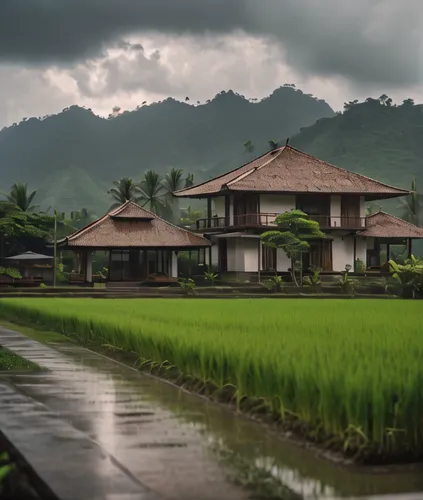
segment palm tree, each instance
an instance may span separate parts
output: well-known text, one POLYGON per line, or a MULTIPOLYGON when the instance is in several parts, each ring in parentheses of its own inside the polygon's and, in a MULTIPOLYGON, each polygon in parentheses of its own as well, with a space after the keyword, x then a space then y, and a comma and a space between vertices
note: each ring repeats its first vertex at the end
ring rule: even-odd
POLYGON ((36 191, 31 192, 33 193, 28 194, 28 187, 26 183, 14 183, 11 188, 10 194, 6 194, 4 195, 10 203, 20 208, 24 212, 32 212, 37 206, 31 204, 36 194, 36 191))
POLYGON ((415 178, 414 178, 411 185, 411 194, 404 200, 400 200, 399 208, 403 209, 402 218, 405 220, 413 224, 418 226, 422 223, 423 201, 423 195, 417 191, 417 182, 415 178))
POLYGON ((185 183, 183 177, 183 171, 179 169, 172 168, 169 173, 165 175, 163 182, 163 187, 165 191, 165 197, 166 205, 170 208, 172 222, 176 223, 179 221, 180 215, 179 200, 173 196, 173 193, 183 188, 185 183))
POLYGON ((168 174, 166 174, 162 182, 165 193, 167 200, 172 200, 174 192, 182 189, 184 185, 183 172, 181 169, 172 168, 168 174))
POLYGON ((140 190, 138 186, 134 183, 132 179, 128 177, 125 177, 113 182, 114 187, 109 190, 108 193, 113 198, 114 202, 110 208, 110 210, 118 207, 123 204, 127 201, 133 201, 137 202, 140 198, 140 190))
POLYGON ((194 185, 194 174, 190 173, 188 173, 186 179, 185 178, 185 183, 184 187, 187 188, 188 188, 194 185))
POLYGON ((159 174, 153 170, 150 170, 145 173, 144 178, 141 182, 139 188, 141 194, 139 200, 142 204, 150 210, 158 214, 162 213, 165 203, 164 204, 165 191, 163 187, 162 180, 159 174))

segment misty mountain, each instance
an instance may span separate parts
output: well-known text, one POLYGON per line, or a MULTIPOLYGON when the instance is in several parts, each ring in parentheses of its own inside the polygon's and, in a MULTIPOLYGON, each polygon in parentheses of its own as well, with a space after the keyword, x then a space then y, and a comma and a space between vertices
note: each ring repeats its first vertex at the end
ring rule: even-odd
POLYGON ((355 101, 346 104, 346 110, 333 117, 319 119, 314 125, 301 129, 300 133, 293 137, 291 143, 296 147, 323 160, 352 171, 360 173, 397 186, 409 188, 413 177, 417 178, 418 186, 423 186, 423 105, 415 105, 411 99, 406 100, 399 106, 392 104, 392 100, 385 95, 383 99, 368 99, 362 103, 355 101))
POLYGON ((60 114, 39 118, 29 118, 0 131, 0 167, 2 182, 1 191, 7 191, 12 182, 26 182, 38 191, 38 202, 45 208, 52 206, 64 211, 75 210, 82 207, 101 212, 111 204, 106 191, 113 180, 126 176, 139 180, 147 169, 154 169, 163 174, 173 167, 194 173, 196 181, 208 179, 213 171, 235 168, 256 153, 245 153, 244 144, 250 139, 257 150, 267 149, 269 140, 290 137, 323 117, 334 117, 334 112, 327 103, 290 86, 285 86, 276 90, 268 97, 260 101, 250 100, 232 91, 222 92, 206 103, 194 105, 189 102, 180 102, 170 98, 162 102, 141 106, 136 111, 118 113, 106 119, 96 115, 90 110, 76 106, 64 109, 60 114))

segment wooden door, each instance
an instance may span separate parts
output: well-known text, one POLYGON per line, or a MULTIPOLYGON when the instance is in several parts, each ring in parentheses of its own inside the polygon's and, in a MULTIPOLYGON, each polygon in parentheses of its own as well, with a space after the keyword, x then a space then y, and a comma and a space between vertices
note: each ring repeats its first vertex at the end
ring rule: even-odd
POLYGON ((259 196, 255 194, 244 193, 242 194, 236 194, 234 197, 234 225, 238 226, 251 225, 256 225, 258 222, 258 214, 259 196))
POLYGON ((358 196, 346 195, 348 196, 342 196, 341 201, 341 227, 348 228, 361 228, 360 213, 360 197, 358 196))

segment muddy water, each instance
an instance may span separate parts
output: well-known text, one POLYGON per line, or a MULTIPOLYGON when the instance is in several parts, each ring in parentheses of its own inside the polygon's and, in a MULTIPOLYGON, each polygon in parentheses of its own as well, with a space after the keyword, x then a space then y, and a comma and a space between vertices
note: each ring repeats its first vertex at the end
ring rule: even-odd
POLYGON ((164 382, 151 378, 75 346, 55 346, 57 353, 26 339, 11 338, 0 332, 0 342, 51 370, 44 374, 15 376, 10 380, 21 391, 42 403, 99 443, 144 484, 168 498, 231 498, 236 499, 251 498, 250 491, 232 483, 234 479, 248 486, 255 482, 269 482, 267 476, 275 480, 270 483, 281 484, 287 488, 277 490, 283 498, 356 498, 377 495, 390 495, 394 498, 420 497, 419 492, 423 492, 423 467, 408 468, 400 471, 373 470, 338 466, 313 454, 297 445, 286 442, 275 433, 264 426, 234 414, 226 408, 184 392, 164 382))

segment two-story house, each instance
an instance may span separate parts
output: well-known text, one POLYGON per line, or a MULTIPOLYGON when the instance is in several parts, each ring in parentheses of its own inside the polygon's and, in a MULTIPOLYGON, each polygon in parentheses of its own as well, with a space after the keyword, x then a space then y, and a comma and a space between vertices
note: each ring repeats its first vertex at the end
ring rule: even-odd
POLYGON ((222 272, 253 273, 271 270, 286 272, 290 266, 290 261, 281 249, 273 249, 262 245, 259 235, 270 229, 275 229, 275 218, 280 214, 293 209, 300 209, 320 223, 320 227, 327 235, 327 239, 311 242, 311 251, 304 256, 304 267, 317 266, 326 271, 343 271, 348 264, 353 267, 358 258, 369 265, 380 265, 376 258, 371 262, 372 251, 380 247, 381 242, 392 243, 407 242, 411 253, 411 238, 423 238, 423 230, 402 220, 398 229, 398 218, 383 213, 370 219, 366 217, 366 202, 409 195, 409 191, 391 186, 332 165, 297 150, 289 145, 267 153, 247 164, 204 183, 178 191, 174 195, 178 197, 207 199, 207 217, 197 221, 196 230, 208 236, 212 243, 208 260, 222 272), (378 219, 383 219, 383 225, 378 226, 378 219), (367 226, 371 220, 371 229, 367 226))

